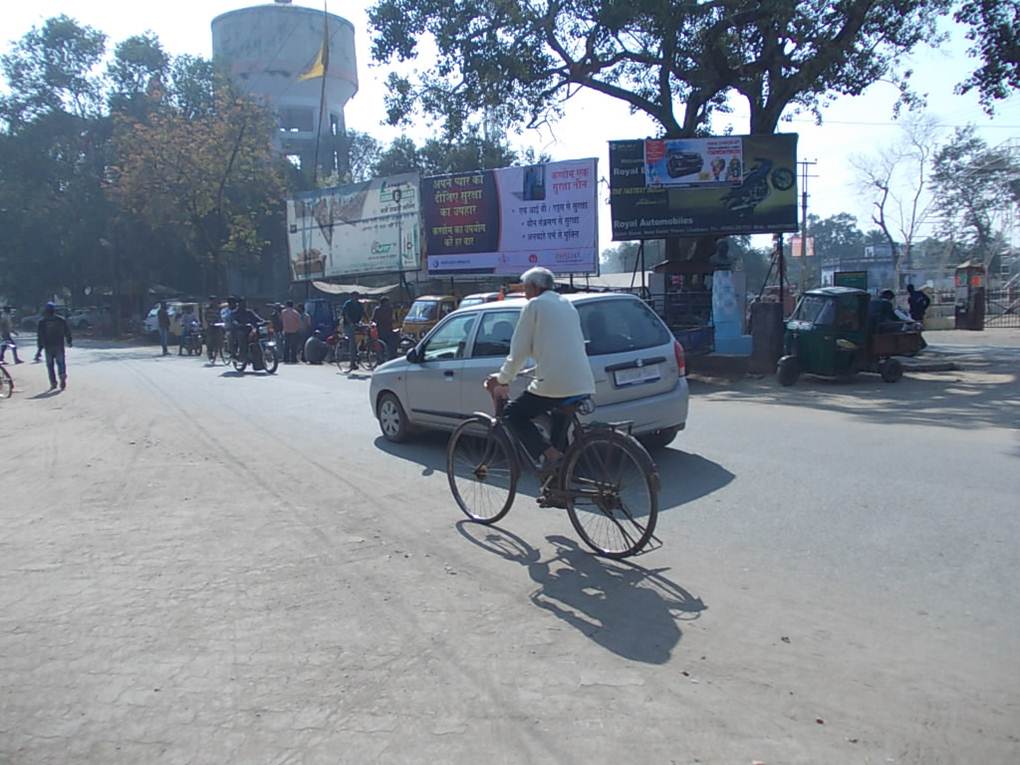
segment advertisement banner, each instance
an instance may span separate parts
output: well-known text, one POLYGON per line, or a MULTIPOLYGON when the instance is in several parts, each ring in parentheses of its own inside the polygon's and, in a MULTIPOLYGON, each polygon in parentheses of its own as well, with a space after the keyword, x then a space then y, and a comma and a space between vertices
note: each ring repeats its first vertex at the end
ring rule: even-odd
POLYGON ((287 202, 288 236, 293 281, 300 281, 384 272, 414 271, 420 269, 419 194, 419 175, 403 174, 350 185, 299 194, 287 202))
POLYGON ((432 274, 470 273, 475 274, 518 275, 532 266, 545 266, 557 274, 597 273, 597 180, 595 159, 584 159, 426 178, 422 179, 422 203, 428 271, 432 274))
POLYGON ((743 165, 742 142, 740 136, 684 139, 649 139, 645 141, 644 156, 646 185, 682 188, 711 188, 739 186, 743 178, 743 165))
POLYGON ((629 140, 610 142, 610 199, 613 241, 622 241, 680 236, 774 233, 797 231, 796 133, 761 136, 731 136, 716 138, 651 141, 629 140))

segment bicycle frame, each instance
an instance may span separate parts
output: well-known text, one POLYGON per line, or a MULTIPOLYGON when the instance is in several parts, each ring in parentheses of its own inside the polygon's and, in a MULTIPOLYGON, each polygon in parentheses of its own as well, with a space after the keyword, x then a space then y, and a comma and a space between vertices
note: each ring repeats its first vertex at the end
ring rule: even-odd
MULTIPOLYGON (((600 429, 607 429, 619 432, 616 424, 602 423, 586 428, 577 414, 582 405, 578 404, 568 407, 567 444, 563 454, 557 481, 543 488, 543 499, 552 502, 562 502, 581 498, 596 499, 605 499, 607 493, 604 487, 606 482, 593 480, 584 482, 592 485, 591 489, 568 489, 562 486, 562 470, 566 466, 571 452, 581 450, 588 441, 591 433, 600 429)), ((496 416, 492 427, 500 428, 513 448, 513 458, 517 463, 518 469, 523 464, 531 467, 532 471, 537 473, 539 467, 527 452, 520 440, 506 422, 503 413, 507 399, 494 398, 496 416)), ((612 513, 604 513, 625 537, 632 540, 632 535, 615 517, 612 513)), ((601 475, 610 475, 608 465, 602 463, 600 457, 600 463, 595 467, 601 475)), ((639 522, 621 505, 620 507, 635 526, 644 529, 639 522)), ((492 454, 485 453, 483 463, 488 461, 492 454)), ((629 424, 626 435, 631 438, 629 424)), ((661 543, 653 533, 652 538, 661 543)))

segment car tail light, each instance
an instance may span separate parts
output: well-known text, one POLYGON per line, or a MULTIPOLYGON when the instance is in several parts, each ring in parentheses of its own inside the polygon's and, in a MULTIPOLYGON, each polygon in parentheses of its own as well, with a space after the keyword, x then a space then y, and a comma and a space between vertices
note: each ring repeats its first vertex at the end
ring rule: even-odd
POLYGON ((675 340, 674 343, 674 350, 676 362, 677 363, 678 375, 682 377, 687 375, 686 374, 685 351, 680 342, 675 340))

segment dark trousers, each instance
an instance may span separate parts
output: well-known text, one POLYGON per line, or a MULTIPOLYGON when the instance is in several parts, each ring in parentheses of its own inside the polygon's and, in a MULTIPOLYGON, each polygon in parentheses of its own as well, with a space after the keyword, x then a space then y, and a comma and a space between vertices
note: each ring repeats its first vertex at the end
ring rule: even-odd
POLYGON ((58 373, 60 382, 66 378, 66 367, 65 350, 62 346, 58 348, 45 348, 45 360, 51 387, 56 387, 58 383, 58 373))
POLYGON ((356 368, 358 365, 358 352, 357 325, 349 324, 344 324, 344 330, 348 340, 348 347, 349 359, 351 368, 356 368))
POLYGON ((0 361, 2 361, 8 346, 12 351, 13 357, 16 363, 19 361, 18 355, 17 346, 10 334, 5 334, 0 343, 0 361))
POLYGON ((292 364, 297 362, 297 358, 300 341, 300 332, 284 333, 284 362, 292 364))
POLYGON ((566 430, 569 420, 558 408, 567 398, 555 398, 539 396, 526 391, 506 406, 504 416, 510 428, 524 446, 531 457, 537 461, 548 446, 540 432, 533 422, 536 417, 546 414, 551 414, 551 444, 562 452, 566 446, 566 430))

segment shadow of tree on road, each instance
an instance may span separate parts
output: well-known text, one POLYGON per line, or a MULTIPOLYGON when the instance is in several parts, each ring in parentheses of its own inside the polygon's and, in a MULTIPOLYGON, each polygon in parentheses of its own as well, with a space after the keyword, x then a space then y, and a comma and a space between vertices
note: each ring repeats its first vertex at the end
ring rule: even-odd
POLYGON ((556 535, 545 537, 555 550, 553 557, 542 561, 540 552, 518 536, 502 528, 463 521, 456 525, 461 535, 480 548, 526 567, 529 576, 539 587, 528 597, 533 604, 569 625, 608 650, 626 659, 653 664, 665 664, 683 635, 679 622, 697 619, 707 607, 704 602, 664 575, 665 569, 647 569, 633 563, 599 558, 581 548, 571 539, 556 535))
POLYGON ((768 405, 789 406, 840 413, 877 424, 934 426, 966 429, 985 426, 1020 427, 1020 381, 1015 370, 998 364, 968 364, 967 370, 945 373, 908 373, 900 382, 893 384, 884 383, 876 375, 862 375, 845 382, 803 376, 794 387, 783 388, 772 378, 742 381, 726 385, 700 380, 691 380, 692 394, 712 401, 749 402, 768 405))

